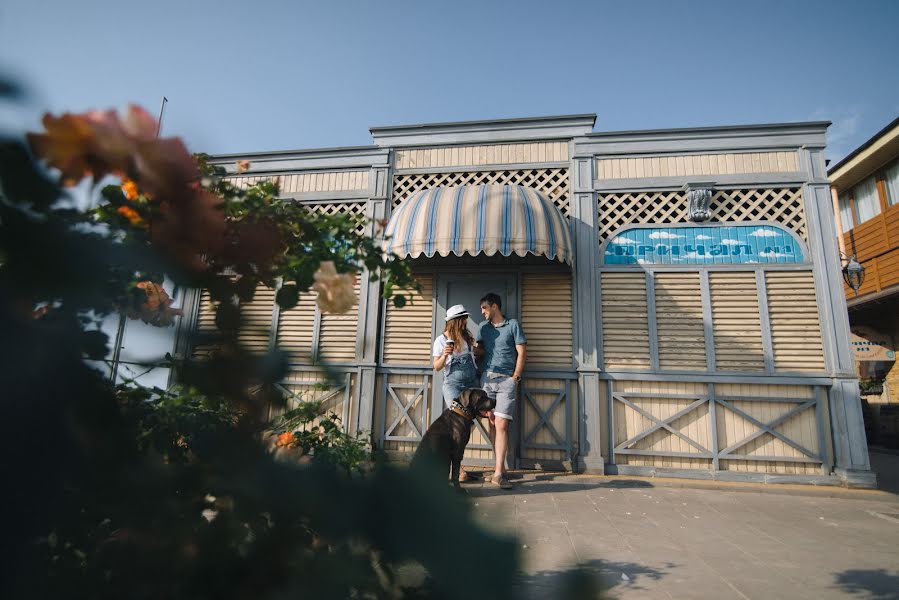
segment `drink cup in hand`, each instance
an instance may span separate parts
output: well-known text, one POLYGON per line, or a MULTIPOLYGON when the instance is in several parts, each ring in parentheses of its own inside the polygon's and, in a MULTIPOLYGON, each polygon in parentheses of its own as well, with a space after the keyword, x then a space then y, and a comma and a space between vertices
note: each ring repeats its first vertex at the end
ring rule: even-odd
POLYGON ((449 340, 446 344, 444 351, 444 354, 448 355, 453 353, 455 344, 453 340, 449 340))

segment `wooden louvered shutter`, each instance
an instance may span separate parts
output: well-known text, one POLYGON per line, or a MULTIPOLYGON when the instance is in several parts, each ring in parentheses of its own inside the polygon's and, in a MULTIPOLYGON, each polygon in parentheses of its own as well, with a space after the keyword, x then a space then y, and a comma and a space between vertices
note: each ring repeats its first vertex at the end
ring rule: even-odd
POLYGON ((422 291, 401 290, 396 293, 413 297, 402 309, 397 308, 388 300, 385 318, 383 362, 387 364, 431 365, 433 298, 433 276, 429 274, 420 274, 415 277, 422 291))
POLYGON ((659 272, 654 275, 655 285, 655 301, 659 359, 659 367, 663 370, 696 370, 703 371, 707 369, 703 312, 700 284, 700 276, 698 272, 659 272))
POLYGON ((241 313, 241 327, 238 333, 238 340, 244 348, 254 353, 264 353, 268 351, 270 342, 274 304, 275 290, 259 284, 252 301, 241 303, 240 307, 241 313))
POLYGON ((608 272, 601 275, 603 357, 606 370, 635 369, 650 369, 650 360, 646 278, 643 271, 631 273, 608 272))
POLYGON ((316 310, 316 292, 308 291, 300 294, 298 304, 292 308, 280 311, 277 335, 277 343, 280 348, 290 353, 292 362, 311 363, 312 359, 316 310))
POLYGON ((356 353, 356 336, 359 317, 358 312, 358 300, 360 288, 358 275, 354 283, 354 291, 357 301, 349 311, 343 314, 321 313, 318 349, 318 360, 327 363, 351 363, 355 361, 356 353))
POLYGON ((573 360, 572 349, 572 308, 571 277, 569 273, 547 274, 530 273, 522 275, 521 298, 521 324, 528 340, 527 349, 527 363, 529 367, 540 366, 548 366, 570 368, 573 360))
MULTIPOLYGON (((196 333, 198 336, 209 335, 214 335, 218 330, 215 324, 215 307, 207 290, 202 290, 198 308, 196 333)), ((195 343, 192 350, 192 357, 206 356, 215 347, 208 343, 195 343)))
POLYGON ((759 308, 758 293, 755 272, 709 273, 715 348, 716 369, 722 371, 764 372, 765 364, 759 308))
POLYGON ((823 371, 825 368, 820 325, 812 272, 767 272, 765 275, 775 371, 823 371))

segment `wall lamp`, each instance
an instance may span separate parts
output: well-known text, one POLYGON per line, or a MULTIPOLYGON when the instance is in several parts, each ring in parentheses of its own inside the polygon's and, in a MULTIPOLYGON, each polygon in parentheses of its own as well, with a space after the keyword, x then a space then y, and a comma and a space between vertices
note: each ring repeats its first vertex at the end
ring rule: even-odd
POLYGON ((841 257, 846 260, 841 272, 848 286, 852 288, 856 296, 858 296, 858 291, 863 283, 865 275, 865 268, 862 264, 858 262, 854 256, 849 256, 841 252, 841 257))

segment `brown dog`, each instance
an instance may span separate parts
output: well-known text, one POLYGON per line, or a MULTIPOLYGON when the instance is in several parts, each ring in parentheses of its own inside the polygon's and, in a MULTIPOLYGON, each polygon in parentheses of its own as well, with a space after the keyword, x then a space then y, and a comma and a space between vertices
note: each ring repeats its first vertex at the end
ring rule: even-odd
POLYGON ((462 459, 471 434, 471 429, 475 418, 495 408, 495 400, 489 398, 484 390, 476 388, 470 388, 462 391, 459 397, 454 402, 452 408, 447 408, 438 419, 433 422, 424 435, 412 460, 412 468, 419 468, 422 463, 430 463, 425 467, 429 472, 440 473, 441 478, 445 477, 449 467, 452 467, 452 482, 457 491, 461 491, 459 476, 462 459))

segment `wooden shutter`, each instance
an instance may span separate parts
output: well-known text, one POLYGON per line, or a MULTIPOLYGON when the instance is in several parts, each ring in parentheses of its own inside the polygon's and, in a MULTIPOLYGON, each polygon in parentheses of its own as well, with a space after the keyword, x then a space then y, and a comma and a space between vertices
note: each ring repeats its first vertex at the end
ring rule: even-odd
POLYGON ((245 349, 255 353, 264 353, 268 351, 271 334, 272 319, 274 306, 275 290, 259 284, 252 301, 241 303, 241 317, 242 321, 241 328, 238 334, 238 340, 245 349))
POLYGON ((415 277, 421 288, 420 292, 405 290, 397 292, 413 298, 401 310, 394 306, 392 301, 388 301, 385 318, 383 362, 387 364, 430 365, 431 361, 433 302, 433 276, 429 274, 420 274, 415 277))
POLYGON ((765 277, 769 309, 769 314, 775 369, 779 371, 823 371, 825 368, 820 325, 812 271, 804 272, 766 272, 765 277))
POLYGON ((698 272, 660 272, 655 274, 655 296, 659 359, 659 365, 661 370, 707 370, 702 301, 700 283, 700 276, 698 272))
POLYGON ((532 366, 547 366, 571 368, 573 359, 572 352, 572 310, 571 277, 569 273, 547 274, 528 273, 522 276, 521 296, 521 324, 528 340, 527 349, 527 365, 532 366))
MULTIPOLYGON (((218 331, 215 322, 215 307, 207 290, 202 290, 198 308, 196 335, 207 335, 214 334, 218 331)), ((194 344, 192 351, 192 356, 197 357, 207 355, 215 347, 211 344, 208 343, 204 344, 194 344)))
POLYGON ((650 360, 646 284, 646 277, 643 271, 631 273, 618 273, 608 272, 601 275, 603 350, 604 365, 607 370, 632 369, 650 369, 650 360))
POLYGON ((321 317, 318 350, 318 360, 327 363, 351 363, 355 361, 356 353, 356 336, 359 317, 358 313, 359 277, 355 276, 354 291, 357 301, 349 311, 343 314, 335 314, 322 312, 321 317))
POLYGON ((716 369, 723 371, 764 372, 765 366, 758 298, 755 272, 714 272, 709 274, 715 347, 716 369))
POLYGON ((291 361, 308 363, 312 361, 313 341, 316 310, 316 293, 312 291, 300 293, 298 305, 290 309, 281 310, 278 323, 277 342, 280 348, 291 353, 291 361))

